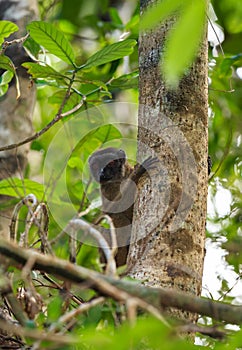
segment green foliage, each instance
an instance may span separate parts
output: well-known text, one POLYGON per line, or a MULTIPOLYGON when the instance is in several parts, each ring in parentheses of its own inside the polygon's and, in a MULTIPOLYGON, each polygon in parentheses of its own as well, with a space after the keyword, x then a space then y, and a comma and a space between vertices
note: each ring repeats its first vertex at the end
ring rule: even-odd
POLYGON ((6 195, 19 198, 23 197, 27 194, 31 193, 35 195, 41 201, 44 197, 44 186, 39 183, 26 178, 26 179, 22 180, 18 178, 11 178, 9 179, 5 179, 0 181, 0 194, 2 195, 6 195))
POLYGON ((0 78, 0 97, 4 95, 7 92, 8 88, 9 85, 8 85, 11 81, 14 75, 11 71, 5 71, 0 78))
POLYGON ((237 26, 238 32, 234 31, 233 27, 233 21, 237 21, 238 9, 242 5, 238 2, 215 1, 213 3, 215 12, 218 17, 218 23, 223 26, 225 41, 221 44, 225 53, 213 58, 212 52, 209 52, 211 65, 209 71, 210 82, 209 101, 211 110, 211 114, 209 122, 209 150, 213 163, 212 171, 215 173, 210 182, 209 186, 211 210, 208 214, 208 236, 219 246, 226 250, 225 261, 225 268, 230 268, 238 274, 233 278, 218 274, 217 278, 221 283, 221 287, 219 291, 222 300, 233 302, 237 297, 233 290, 240 281, 241 265, 241 210, 242 206, 241 193, 241 177, 242 173, 241 164, 241 132, 242 128, 241 111, 242 105, 241 101, 242 84, 238 69, 242 66, 241 55, 241 48, 239 48, 238 43, 241 39, 242 31, 237 26))
POLYGON ((37 63, 27 62, 28 63, 23 63, 23 67, 24 67, 28 69, 28 73, 35 79, 43 79, 48 81, 50 80, 54 80, 58 83, 61 84, 61 83, 65 83, 65 76, 58 72, 54 69, 51 67, 47 65, 42 65, 37 63))
MULTIPOLYGON (((7 93, 9 85, 9 84, 12 80, 13 76, 15 76, 16 83, 15 81, 17 93, 17 99, 19 96, 19 86, 18 77, 13 63, 9 57, 4 55, 0 55, 0 69, 2 69, 6 71, 6 72, 3 73, 1 79, 1 87, 0 96, 2 96, 7 93)), ((1 24, 1 20, 0 22, 1 24)))
POLYGON ((133 48, 136 44, 136 41, 131 39, 127 39, 127 40, 112 44, 104 48, 96 53, 88 59, 86 63, 81 67, 84 68, 89 68, 105 64, 111 61, 113 61, 129 55, 133 52, 133 48))
POLYGON ((114 349, 121 350, 132 349, 136 350, 144 349, 142 350, 149 349, 156 350, 161 349, 174 350, 179 348, 184 349, 196 349, 196 347, 187 341, 175 339, 171 336, 170 330, 157 320, 148 316, 147 318, 140 318, 132 327, 127 323, 121 326, 118 330, 114 331, 112 327, 105 327, 104 325, 96 332, 94 328, 86 329, 82 334, 82 341, 79 343, 80 349, 105 349, 109 350, 114 349), (96 335, 93 337, 94 331, 96 335))
POLYGON ((223 25, 224 28, 229 32, 233 34, 241 34, 242 30, 241 15, 242 17, 242 5, 240 1, 233 0, 229 1, 223 0, 215 0, 211 2, 214 4, 214 5, 216 9, 216 13, 219 17, 219 19, 223 25))
POLYGON ((5 21, 0 21, 0 44, 1 46, 4 41, 4 39, 8 37, 15 32, 18 31, 18 27, 15 23, 8 21, 3 20, 5 21))
POLYGON ((74 66, 75 55, 73 50, 69 42, 65 37, 64 34, 59 31, 50 23, 43 22, 39 21, 35 21, 27 25, 27 28, 30 33, 31 37, 39 44, 43 46, 51 53, 55 55, 64 61, 74 66))
POLYGON ((9 57, 4 55, 0 55, 0 68, 4 70, 7 70, 13 73, 15 73, 14 65, 13 64, 9 57))
POLYGON ((49 301, 47 309, 47 322, 52 323, 56 322, 58 320, 62 313, 62 309, 63 299, 59 296, 58 295, 56 296, 51 298, 49 301))
POLYGON ((38 56, 38 52, 39 53, 41 49, 40 45, 29 36, 25 41, 23 44, 24 47, 27 52, 35 58, 39 57, 38 56))
POLYGON ((135 72, 127 74, 121 76, 116 79, 112 80, 111 85, 111 87, 115 88, 124 89, 134 89, 138 88, 138 75, 139 77, 138 71, 135 72))

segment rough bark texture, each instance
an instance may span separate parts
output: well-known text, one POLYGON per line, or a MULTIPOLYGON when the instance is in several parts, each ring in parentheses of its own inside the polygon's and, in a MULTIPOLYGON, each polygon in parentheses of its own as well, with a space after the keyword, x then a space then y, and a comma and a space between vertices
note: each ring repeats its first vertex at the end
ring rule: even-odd
MULTIPOLYGON (((159 167, 150 174, 150 181, 142 182, 134 212, 132 242, 128 259, 129 275, 143 281, 147 285, 153 286, 172 287, 196 295, 200 295, 203 269, 205 233, 207 189, 207 84, 207 41, 205 35, 197 58, 188 73, 181 81, 177 90, 173 92, 167 88, 161 74, 159 61, 164 52, 164 44, 167 33, 174 21, 170 19, 157 30, 139 35, 139 46, 140 84, 139 129, 138 136, 139 144, 138 155, 142 156, 150 152, 156 155, 160 160, 159 167)), ((195 316, 173 311, 179 317, 187 317, 193 320, 195 316)), ((141 1, 141 14, 147 4, 151 1, 141 1)))
MULTIPOLYGON (((4 53, 11 58, 15 65, 20 83, 20 89, 21 95, 19 99, 16 99, 16 88, 13 81, 6 95, 0 101, 0 146, 2 146, 17 142, 31 135, 32 131, 32 116, 35 100, 35 85, 31 86, 30 81, 25 69, 21 65, 22 63, 30 60, 21 44, 12 44, 4 53)), ((6 40, 9 41, 26 35, 26 25, 30 22, 36 19, 38 14, 37 1, 33 0, 0 0, 0 20, 7 20, 12 21, 18 25, 19 31, 6 40)), ((29 149, 29 145, 25 145, 19 148, 9 151, 0 152, 0 179, 12 176, 19 176, 26 166, 27 160, 27 154, 29 149)), ((7 236, 8 218, 10 213, 1 211, 1 216, 0 235, 7 236)), ((2 204, 7 199, 1 196, 0 200, 2 204)))

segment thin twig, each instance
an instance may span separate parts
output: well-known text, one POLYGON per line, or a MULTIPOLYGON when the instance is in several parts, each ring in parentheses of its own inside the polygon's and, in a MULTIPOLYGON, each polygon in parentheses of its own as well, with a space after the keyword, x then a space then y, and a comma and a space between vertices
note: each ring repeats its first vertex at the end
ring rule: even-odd
MULTIPOLYGON (((212 22, 208 15, 207 16, 208 20, 210 25, 213 30, 217 40, 219 44, 220 49, 222 53, 222 56, 225 57, 225 54, 220 40, 218 35, 212 22)), ((231 93, 235 91, 233 88, 232 83, 232 78, 229 78, 229 83, 230 89, 229 91, 217 90, 215 89, 215 91, 227 92, 231 93)), ((209 88, 209 90, 214 90, 214 89, 209 88)))
POLYGON ((74 309, 66 314, 62 316, 58 319, 58 323, 53 324, 50 328, 50 332, 54 332, 57 331, 62 324, 66 324, 72 320, 80 314, 85 312, 89 310, 93 307, 102 303, 106 300, 105 299, 104 297, 98 297, 98 298, 91 300, 91 301, 81 305, 78 308, 74 309))
POLYGON ((92 236, 98 243, 99 247, 103 250, 105 257, 107 261, 108 270, 106 270, 107 274, 114 276, 115 276, 116 272, 116 263, 113 256, 112 251, 112 250, 108 244, 108 243, 101 233, 90 224, 87 222, 81 219, 73 219, 69 222, 68 226, 75 229, 75 230, 80 229, 92 236))
POLYGON ((10 237, 14 242, 16 239, 16 229, 17 231, 16 225, 18 218, 19 212, 23 205, 25 205, 27 206, 29 210, 37 204, 37 199, 35 195, 31 194, 29 194, 20 201, 18 202, 14 208, 13 213, 11 218, 10 229, 10 237))
POLYGON ((115 227, 111 218, 109 215, 106 214, 102 217, 105 218, 107 220, 110 227, 111 243, 111 252, 114 258, 117 252, 117 238, 116 234, 115 227))
POLYGON ((83 106, 84 100, 82 100, 82 101, 70 110, 64 113, 57 114, 44 128, 37 132, 33 135, 24 139, 21 141, 17 143, 10 144, 6 146, 0 147, 0 152, 3 151, 13 149, 23 145, 32 141, 33 141, 41 136, 45 133, 54 125, 65 117, 70 115, 75 112, 83 106))
POLYGON ((14 294, 11 284, 10 280, 5 276, 1 274, 1 281, 0 292, 2 296, 6 299, 10 307, 13 314, 20 325, 24 326, 29 320, 26 315, 21 306, 21 305, 18 300, 14 294))
MULTIPOLYGON (((115 227, 111 218, 109 215, 106 214, 102 216, 108 221, 110 229, 109 232, 110 232, 111 240, 111 253, 112 259, 107 260, 106 268, 105 270, 108 275, 111 268, 112 271, 112 266, 110 266, 110 262, 112 264, 113 261, 115 261, 115 257, 117 253, 118 249, 116 232, 115 227)), ((116 275, 116 271, 115 270, 114 275, 116 275)), ((116 264, 115 265, 116 267, 116 264)))
MULTIPOLYGON (((74 71, 67 90, 66 94, 58 111, 55 117, 43 128, 32 136, 28 137, 17 143, 10 144, 2 147, 0 147, 0 152, 3 151, 13 149, 21 146, 35 140, 41 136, 45 133, 54 125, 65 117, 70 115, 76 112, 85 104, 87 96, 89 96, 97 92, 102 90, 101 86, 89 92, 86 95, 78 94, 82 96, 81 102, 79 103, 74 107, 68 111, 64 113, 62 112, 65 105, 68 99, 69 99, 70 93, 72 90, 72 86, 75 80, 76 71, 74 71)), ((106 86, 110 85, 111 81, 112 83, 113 78, 111 78, 106 84, 106 86)))
POLYGON ((0 54, 2 55, 6 49, 8 47, 14 44, 17 44, 22 43, 29 37, 29 33, 26 34, 26 35, 20 38, 13 39, 12 41, 4 41, 4 43, 2 45, 2 49, 0 50, 0 54))
POLYGON ((92 181, 91 177, 90 177, 86 186, 84 190, 80 205, 78 211, 79 214, 77 215, 80 217, 84 215, 87 215, 85 214, 81 215, 81 213, 83 209, 85 200, 87 195, 88 189, 92 181))
POLYGON ((42 135, 46 132, 54 125, 62 119, 67 116, 77 111, 82 105, 84 101, 84 97, 80 103, 70 110, 64 113, 62 113, 64 107, 70 96, 71 88, 75 78, 76 72, 74 71, 71 80, 70 78, 70 83, 68 87, 67 91, 62 102, 56 115, 45 127, 31 136, 26 138, 18 143, 10 144, 6 146, 0 147, 0 151, 8 150, 13 149, 20 146, 30 142, 36 139, 42 135))

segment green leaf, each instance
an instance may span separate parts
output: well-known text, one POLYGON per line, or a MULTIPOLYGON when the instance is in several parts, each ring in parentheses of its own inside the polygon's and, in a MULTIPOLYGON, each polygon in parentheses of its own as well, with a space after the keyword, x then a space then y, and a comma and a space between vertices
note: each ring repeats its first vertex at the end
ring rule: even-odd
POLYGON ((7 70, 8 70, 14 74, 15 74, 15 70, 14 65, 10 58, 4 55, 0 55, 0 69, 7 70))
POLYGON ((195 56, 205 29, 206 8, 206 4, 205 0, 194 0, 185 7, 173 29, 170 32, 167 41, 165 52, 166 52, 163 63, 162 68, 167 83, 172 87, 177 86, 180 78, 184 72, 190 65, 195 56), (178 53, 181 53, 178 60, 178 53))
POLYGON ((227 77, 227 78, 231 77, 233 73, 233 69, 232 65, 233 63, 231 58, 225 58, 223 57, 220 61, 219 63, 217 59, 216 61, 217 61, 216 69, 218 74, 221 80, 223 77, 227 77))
POLYGON ((242 55, 241 53, 236 55, 235 55, 231 57, 231 60, 234 67, 238 67, 237 68, 242 66, 242 55))
MULTIPOLYGON (((20 96, 20 94, 19 81, 18 76, 15 69, 13 62, 11 61, 9 57, 2 55, 0 55, 0 68, 11 72, 11 73, 15 75, 15 84, 17 93, 16 96, 17 100, 20 96)), ((8 88, 6 85, 5 88, 2 89, 6 91, 3 93, 6 93, 8 89, 8 88)))
POLYGON ((7 84, 3 85, 0 85, 0 97, 4 96, 7 92, 9 87, 9 85, 7 84))
POLYGON ((127 74, 121 76, 116 79, 113 80, 110 85, 112 89, 113 88, 126 89, 137 88, 138 86, 138 78, 139 76, 138 71, 137 71, 127 74))
MULTIPOLYGON (((48 98, 48 102, 51 104, 60 106, 63 102, 65 99, 66 94, 66 90, 62 90, 64 89, 58 91, 48 98)), ((76 93, 74 92, 70 94, 70 95, 64 106, 63 111, 64 112, 68 111, 77 105, 80 101, 80 96, 76 93)))
POLYGON ((7 195, 12 197, 16 197, 18 198, 26 196, 26 195, 31 193, 35 195, 39 200, 42 200, 44 196, 44 189, 43 185, 34 181, 27 179, 22 180, 18 178, 8 178, 10 179, 5 179, 1 181, 0 182, 0 194, 3 195, 7 195))
POLYGON ((8 21, 2 20, 4 21, 0 21, 0 46, 4 41, 4 39, 11 35, 11 34, 15 32, 19 29, 17 25, 9 21, 8 21))
MULTIPOLYGON (((14 65, 10 58, 6 56, 2 55, 0 55, 0 69, 2 69, 8 71, 12 74, 15 75, 15 82, 17 94, 17 98, 21 97, 20 96, 19 83, 18 77, 16 73, 14 65)), ((1 86, 1 90, 0 95, 2 96, 7 92, 8 88, 8 84, 4 84, 1 86)), ((10 79, 10 74, 5 75, 5 79, 10 79)), ((12 79, 11 77, 11 79, 10 82, 12 79)), ((5 81, 6 83, 6 80, 5 81)))
POLYGON ((25 63, 23 63, 22 66, 28 69, 28 73, 31 74, 33 78, 38 79, 38 78, 43 79, 52 80, 63 81, 65 77, 65 76, 56 71, 51 67, 47 65, 41 65, 37 63, 27 62, 25 63))
POLYGON ((14 75, 11 71, 5 71, 0 78, 0 86, 7 84, 11 81, 14 75))
POLYGON ((48 322, 52 323, 56 321, 57 321, 61 314, 62 308, 63 299, 59 296, 54 296, 56 297, 51 298, 51 300, 49 303, 47 308, 48 322))
POLYGON ((71 157, 68 161, 68 166, 71 168, 78 168, 80 170, 84 169, 83 168, 83 164, 80 158, 81 157, 73 156, 75 157, 71 157))
POLYGON ((41 48, 39 44, 32 38, 29 36, 25 41, 23 44, 24 47, 28 54, 31 55, 36 58, 38 57, 38 53, 40 52, 41 48))
POLYGON ((83 137, 82 139, 78 144, 78 149, 86 147, 90 151, 87 153, 91 154, 95 148, 99 146, 100 147, 107 142, 113 140, 117 140, 122 138, 122 135, 120 131, 114 126, 110 124, 106 124, 106 125, 101 126, 96 129, 93 130, 83 137))
POLYGON ((14 75, 13 73, 9 71, 5 71, 0 78, 0 97, 4 95, 8 90, 9 85, 8 84, 12 79, 14 75))
POLYGON ((107 63, 121 58, 130 55, 133 51, 133 49, 136 44, 136 41, 132 39, 126 39, 128 40, 121 41, 110 45, 97 52, 88 59, 86 63, 82 66, 79 68, 89 68, 107 63))
POLYGON ((147 9, 141 17, 140 26, 141 30, 148 30, 153 28, 159 25, 176 11, 180 9, 187 1, 185 0, 160 0, 159 2, 155 3, 147 9))
POLYGON ((242 32, 242 20, 241 22, 242 14, 242 5, 241 1, 235 0, 231 0, 227 1, 225 0, 221 0, 218 2, 213 2, 213 5, 215 9, 215 11, 219 18, 221 18, 223 23, 223 28, 225 29, 226 33, 233 34, 238 34, 242 32))
POLYGON ((74 62, 75 58, 74 52, 69 42, 65 37, 62 32, 58 31, 52 24, 40 21, 35 21, 27 25, 27 29, 30 33, 31 37, 39 44, 46 48, 49 52, 55 55, 64 61, 74 66, 74 62))
POLYGON ((140 21, 140 15, 138 14, 134 15, 130 18, 130 21, 126 23, 125 27, 125 31, 128 32, 128 31, 132 32, 133 35, 138 35, 138 34, 140 30, 140 25, 139 27, 140 21))
POLYGON ((114 24, 119 28, 123 28, 123 23, 121 18, 120 17, 117 9, 113 7, 110 7, 109 10, 109 14, 111 19, 113 23, 114 24))

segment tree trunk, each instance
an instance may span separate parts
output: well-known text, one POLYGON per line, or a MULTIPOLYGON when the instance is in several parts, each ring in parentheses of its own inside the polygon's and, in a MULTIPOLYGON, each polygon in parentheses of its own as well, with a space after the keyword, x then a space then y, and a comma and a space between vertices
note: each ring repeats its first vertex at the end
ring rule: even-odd
MULTIPOLYGON (((4 146, 13 143, 15 143, 31 135, 32 133, 32 116, 35 100, 36 91, 35 86, 31 86, 29 77, 25 70, 21 65, 22 63, 30 60, 21 44, 12 44, 4 53, 11 58, 15 65, 19 79, 21 97, 17 99, 15 83, 12 83, 6 95, 0 100, 0 146, 4 146)), ((0 19, 12 21, 18 25, 19 31, 6 40, 9 41, 26 35, 26 25, 37 18, 38 9, 36 0, 0 0, 0 19)), ((27 155, 29 148, 28 144, 17 149, 6 151, 0 153, 0 179, 13 176, 20 176, 27 164, 27 155)), ((8 231, 9 217, 12 212, 8 211, 1 211, 1 218, 0 235, 8 236, 8 231)), ((6 197, 1 196, 0 203, 6 202, 6 197)))
MULTIPOLYGON (((201 45, 200 50, 194 63, 187 74, 181 81, 177 90, 169 90, 161 75, 159 59, 164 50, 164 44, 166 36, 174 21, 171 19, 155 30, 140 35, 139 41, 140 91, 139 103, 138 158, 143 158, 150 153, 158 157, 160 161, 156 169, 150 170, 150 180, 145 179, 141 184, 139 194, 135 204, 132 233, 131 246, 128 260, 129 276, 141 280, 147 285, 159 287, 172 287, 196 295, 200 295, 202 279, 204 254, 207 190, 207 116, 208 112, 207 95, 207 40, 205 34, 201 45)), ((172 309, 172 314, 181 318, 188 317, 191 321, 195 317, 172 309)), ((141 1, 141 14, 145 8, 152 1, 141 1)))

